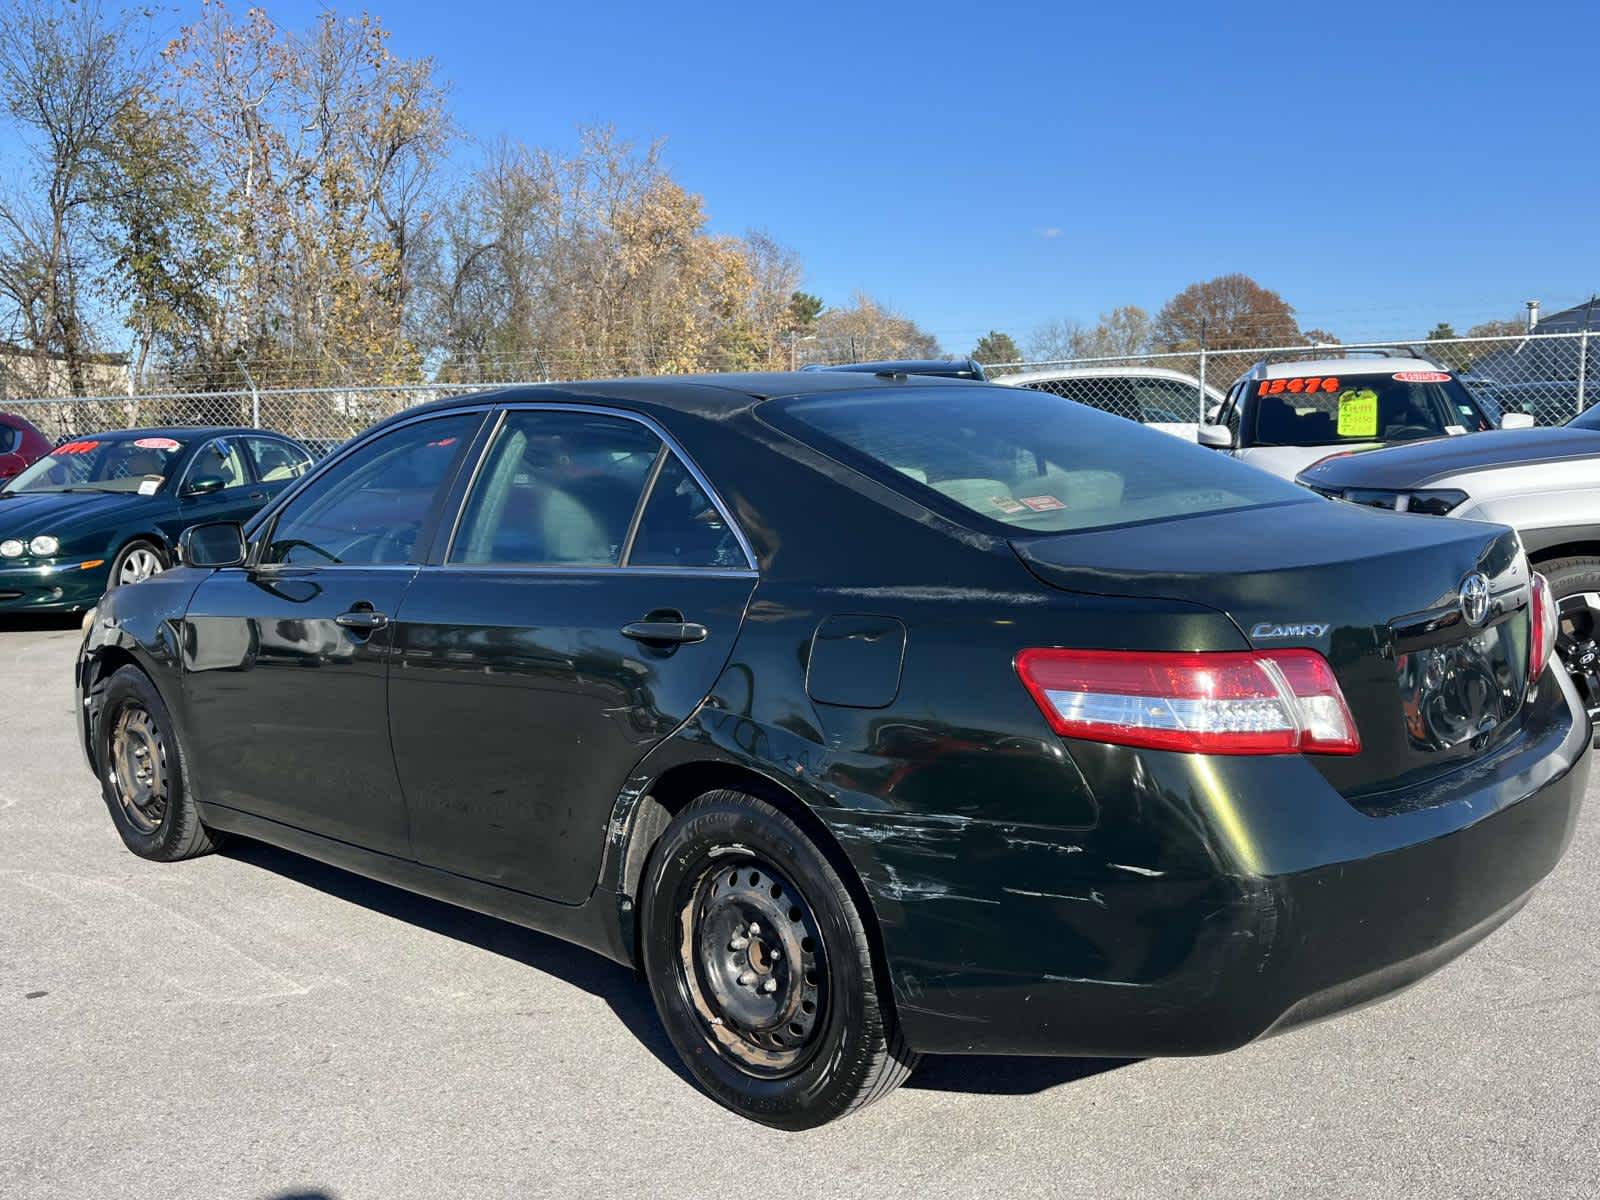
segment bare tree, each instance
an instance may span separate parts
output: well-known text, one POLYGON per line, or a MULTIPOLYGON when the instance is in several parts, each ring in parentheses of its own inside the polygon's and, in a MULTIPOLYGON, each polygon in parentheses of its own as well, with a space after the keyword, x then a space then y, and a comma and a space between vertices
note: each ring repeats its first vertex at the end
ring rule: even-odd
POLYGON ((108 17, 97 0, 63 6, 46 0, 14 0, 0 15, 0 86, 5 114, 21 129, 33 166, 32 193, 0 199, 0 255, 7 277, 0 291, 13 310, 9 321, 46 373, 52 357, 61 356, 71 391, 84 394, 84 361, 90 349, 85 285, 92 270, 86 229, 88 209, 96 199, 92 181, 109 148, 113 127, 140 89, 147 58, 137 14, 108 17))

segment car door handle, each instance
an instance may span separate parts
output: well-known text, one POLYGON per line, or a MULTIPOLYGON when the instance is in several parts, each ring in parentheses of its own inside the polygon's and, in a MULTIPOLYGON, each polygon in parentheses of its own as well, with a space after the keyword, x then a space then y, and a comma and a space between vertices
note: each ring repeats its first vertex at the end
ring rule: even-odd
POLYGON ((699 643, 708 637, 709 630, 702 624, 684 621, 645 620, 631 623, 622 627, 621 633, 628 638, 645 643, 668 644, 699 643))
POLYGON ((249 494, 249 500, 260 502, 268 499, 268 493, 264 491, 256 491, 249 494))
POLYGON ((387 627, 390 618, 385 614, 374 611, 369 608, 358 607, 340 614, 335 619, 335 623, 343 628, 354 631, 369 633, 387 627))

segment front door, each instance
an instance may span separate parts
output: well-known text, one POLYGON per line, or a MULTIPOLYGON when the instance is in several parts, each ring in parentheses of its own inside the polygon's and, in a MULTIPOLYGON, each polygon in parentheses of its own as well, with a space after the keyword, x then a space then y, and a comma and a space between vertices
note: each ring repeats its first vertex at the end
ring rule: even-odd
POLYGON ((482 418, 481 412, 457 412, 398 426, 353 448, 307 484, 258 531, 248 566, 214 572, 200 584, 190 603, 183 633, 186 722, 200 797, 309 831, 395 855, 410 855, 407 822, 390 749, 386 709, 386 677, 393 623, 431 537, 443 498, 482 418))
POLYGON ((212 521, 245 521, 261 507, 266 497, 249 473, 240 439, 229 436, 213 439, 196 451, 186 470, 178 491, 180 528, 212 521))
POLYGON ((418 860, 466 876, 572 904, 584 900, 595 885, 612 807, 634 765, 693 712, 711 689, 731 652, 756 575, 730 523, 683 461, 646 425, 621 415, 554 409, 509 410, 468 494, 453 544, 415 578, 399 610, 390 678, 391 731, 418 860))

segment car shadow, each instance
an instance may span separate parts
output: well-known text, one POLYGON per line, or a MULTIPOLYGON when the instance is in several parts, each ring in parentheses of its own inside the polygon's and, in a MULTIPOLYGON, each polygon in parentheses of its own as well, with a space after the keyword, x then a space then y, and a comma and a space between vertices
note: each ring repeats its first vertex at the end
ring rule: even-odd
MULTIPOLYGON (((603 1000, 632 1035, 674 1074, 693 1085, 693 1078, 682 1064, 658 1020, 649 991, 638 973, 581 947, 517 925, 371 879, 259 842, 237 838, 230 840, 222 853, 238 862, 266 870, 339 899, 512 960, 565 981, 603 1000)), ((987 1095, 1030 1095, 1130 1065, 1140 1060, 976 1056, 926 1056, 904 1086, 920 1090, 987 1095)))
POLYGON ((0 632, 55 631, 80 629, 83 618, 81 614, 49 612, 47 613, 7 613, 0 616, 0 632))

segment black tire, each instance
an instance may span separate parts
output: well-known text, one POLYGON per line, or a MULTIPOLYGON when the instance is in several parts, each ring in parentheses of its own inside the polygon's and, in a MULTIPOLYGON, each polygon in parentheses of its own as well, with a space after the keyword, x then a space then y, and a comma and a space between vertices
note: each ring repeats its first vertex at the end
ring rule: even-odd
POLYGON ((1600 557, 1571 557, 1548 560, 1534 566, 1546 578, 1560 614, 1557 635, 1556 653, 1592 716, 1600 715, 1600 557))
POLYGON ((718 790, 699 797, 675 818, 654 848, 642 882, 643 963, 661 1020, 680 1057, 708 1093, 725 1107, 762 1124, 789 1130, 814 1128, 878 1100, 903 1082, 918 1061, 897 1030, 859 908, 836 868, 795 822, 774 806, 741 791, 718 790))
POLYGON ((159 573, 171 567, 170 557, 162 546, 148 539, 136 538, 121 548, 113 560, 107 579, 106 590, 110 591, 122 585, 120 581, 125 567, 136 555, 149 555, 157 565, 152 573, 159 573))
POLYGON ((94 734, 95 761, 99 766, 103 796, 118 832, 129 851, 152 861, 171 862, 210 853, 221 843, 221 836, 204 827, 190 789, 186 759, 170 712, 150 679, 135 666, 122 666, 104 686, 94 734))

